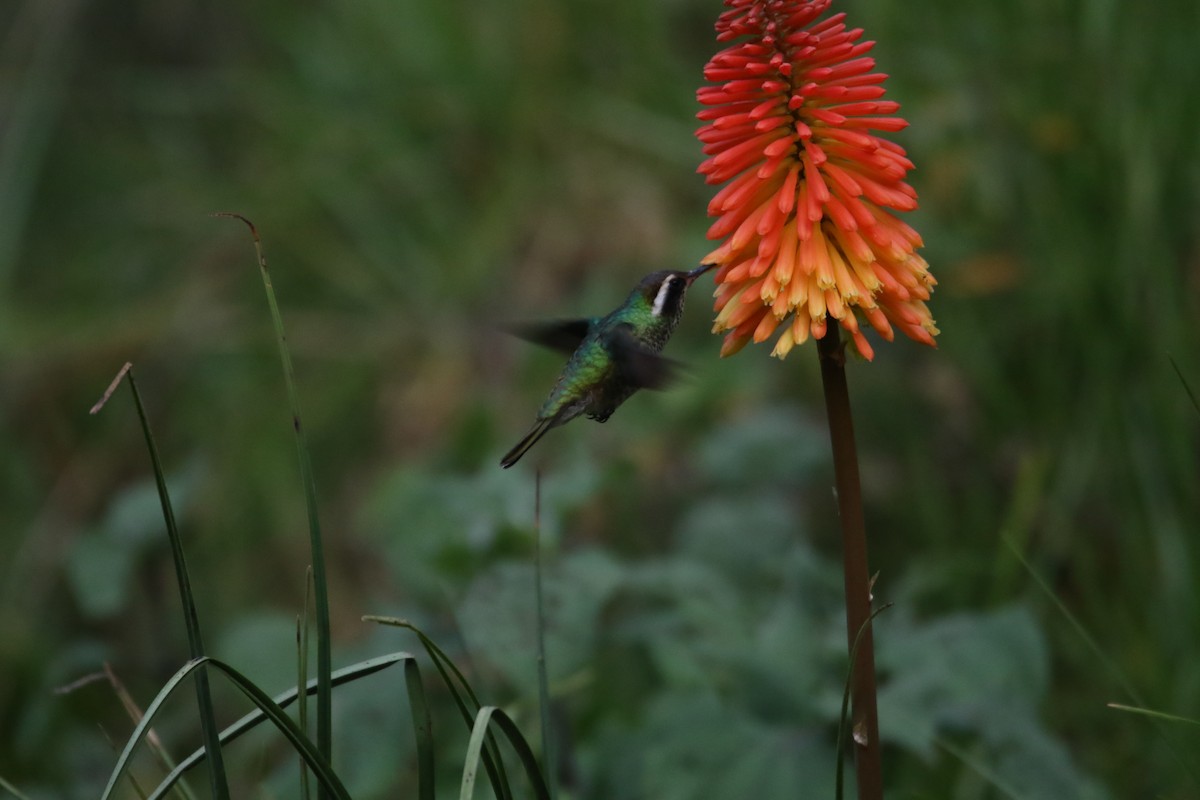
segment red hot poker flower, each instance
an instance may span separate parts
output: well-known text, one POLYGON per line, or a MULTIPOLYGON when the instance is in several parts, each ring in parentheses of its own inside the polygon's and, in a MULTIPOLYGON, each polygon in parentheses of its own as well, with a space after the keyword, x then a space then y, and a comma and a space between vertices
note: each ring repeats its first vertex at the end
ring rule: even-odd
POLYGON ((752 339, 761 343, 782 326, 772 354, 781 358, 809 337, 823 338, 830 315, 847 331, 860 354, 870 360, 874 353, 860 326, 863 321, 890 342, 895 327, 913 339, 933 346, 937 330, 926 303, 936 282, 916 249, 923 244, 920 235, 891 212, 916 209, 916 192, 903 180, 912 165, 901 147, 869 131, 895 132, 908 124, 894 115, 900 105, 883 99, 885 74, 873 72, 875 61, 865 55, 875 43, 861 40, 862 29, 846 29, 843 13, 820 19, 831 0, 725 0, 728 9, 717 20, 718 41, 740 40, 715 55, 705 68, 705 78, 713 84, 697 91, 704 126, 696 132, 708 157, 698 169, 710 185, 725 184, 709 203, 710 239, 725 241, 703 261, 718 264, 714 332, 727 331, 721 355, 732 355, 752 339))

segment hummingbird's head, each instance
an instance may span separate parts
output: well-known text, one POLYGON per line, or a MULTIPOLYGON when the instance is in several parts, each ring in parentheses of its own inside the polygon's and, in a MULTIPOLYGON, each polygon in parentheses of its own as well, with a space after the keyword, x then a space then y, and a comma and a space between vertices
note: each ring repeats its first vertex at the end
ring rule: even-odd
POLYGON ((698 277, 716 266, 715 264, 707 264, 690 271, 668 270, 658 271, 647 276, 640 282, 637 290, 650 306, 652 314, 657 317, 676 318, 682 311, 685 296, 688 288, 698 277))

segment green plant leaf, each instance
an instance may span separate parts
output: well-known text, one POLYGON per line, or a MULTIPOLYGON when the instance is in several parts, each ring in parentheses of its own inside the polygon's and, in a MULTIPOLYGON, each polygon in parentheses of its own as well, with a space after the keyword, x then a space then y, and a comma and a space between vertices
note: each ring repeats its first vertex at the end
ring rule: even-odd
MULTIPOLYGON (((409 621, 393 617, 365 616, 364 620, 411 630, 422 644, 450 693, 468 729, 473 729, 475 717, 482 706, 466 678, 453 662, 432 639, 409 621)), ((504 763, 495 738, 488 732, 482 758, 494 791, 499 798, 511 798, 511 792, 504 763)))
POLYGON ((975 731, 994 741, 1006 741, 1036 717, 1036 706, 1044 696, 1049 683, 1049 656, 1045 641, 1032 615, 1020 606, 983 614, 956 614, 907 627, 896 619, 877 630, 879 668, 889 676, 878 693, 882 737, 928 757, 933 753, 935 736, 941 726, 975 731))
MULTIPOLYGON (((338 670, 331 675, 331 684, 337 686, 370 675, 398 663, 413 661, 413 656, 405 652, 397 652, 359 662, 338 670)), ((205 749, 198 749, 180 762, 177 767, 160 782, 149 800, 162 797, 187 770, 204 760, 206 756, 205 749)), ((220 739, 222 745, 229 743, 270 717, 260 708, 245 715, 221 732, 220 739)), ((286 708, 298 698, 297 688, 292 688, 271 699, 280 708, 286 708)), ((310 696, 316 693, 318 686, 315 677, 306 685, 306 695, 310 696)))
MULTIPOLYGON (((317 654, 316 672, 317 682, 317 746, 324 759, 329 760, 332 750, 332 687, 331 678, 332 668, 329 602, 320 518, 317 507, 316 490, 306 432, 302 423, 294 370, 280 312, 257 228, 245 217, 237 213, 219 212, 214 216, 237 219, 246 225, 253 239, 256 257, 272 320, 289 404, 309 528, 310 564, 313 570, 313 584, 315 599, 316 646, 317 654)), ((322 790, 317 797, 325 796, 322 790)))
POLYGON ((276 726, 285 736, 317 776, 318 780, 340 800, 348 800, 348 796, 337 777, 309 740, 299 730, 283 710, 256 686, 235 670, 221 662, 207 657, 190 661, 178 670, 162 688, 146 709, 143 719, 135 728, 119 757, 100 800, 107 800, 124 771, 135 748, 147 731, 162 705, 184 679, 197 669, 211 667, 222 671, 276 726))
MULTIPOLYGON (((131 391, 151 462, 154 479, 173 559, 183 618, 188 640, 190 655, 193 660, 203 658, 205 653, 198 613, 191 587, 182 538, 177 526, 163 467, 134 375, 132 364, 127 362, 114 379, 102 399, 92 407, 91 413, 95 414, 101 409, 124 377, 127 381, 131 391)), ((195 675, 195 688, 203 738, 210 753, 209 762, 210 783, 213 795, 219 800, 228 800, 229 792, 218 735, 207 672, 202 670, 195 675)))
POLYGON ((460 800, 469 800, 473 797, 475 780, 479 762, 489 735, 489 726, 494 721, 504 734, 515 751, 525 768, 526 774, 533 787, 535 797, 539 800, 550 800, 550 794, 539 770, 535 755, 513 721, 501 710, 494 706, 486 706, 480 708, 475 718, 464 764, 462 784, 460 792, 460 800))
POLYGON ((656 696, 636 725, 612 730, 595 757, 604 766, 597 779, 597 797, 644 797, 659 800, 694 800, 698 798, 754 798, 758 800, 785 800, 798 797, 832 798, 834 789, 830 767, 835 762, 830 733, 810 731, 791 725, 764 724, 712 691, 668 691, 656 696))
POLYGON ((431 715, 418 665, 415 659, 407 659, 405 663, 405 678, 414 730, 417 750, 418 785, 418 797, 422 800, 434 800, 436 788, 436 767, 434 756, 431 715))
POLYGON ((1187 724, 1195 726, 1200 726, 1200 720, 1184 717, 1155 710, 1114 703, 1109 703, 1107 707, 1127 712, 1146 716, 1169 722, 1187 724))

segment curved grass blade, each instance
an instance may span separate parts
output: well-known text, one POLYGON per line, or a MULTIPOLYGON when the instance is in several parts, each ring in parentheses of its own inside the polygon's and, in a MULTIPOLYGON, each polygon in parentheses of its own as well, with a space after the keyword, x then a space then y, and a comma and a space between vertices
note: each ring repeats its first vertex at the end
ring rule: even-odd
POLYGON ((162 705, 184 679, 200 666, 201 661, 189 661, 182 667, 165 683, 151 703, 146 707, 141 720, 135 727, 120 755, 100 800, 107 800, 124 770, 136 746, 149 730, 153 719, 162 705))
MULTIPOLYGON (((281 732, 317 777, 321 786, 339 800, 349 800, 349 795, 328 763, 279 705, 242 674, 223 662, 207 657, 190 661, 178 670, 162 688, 147 708, 142 721, 138 724, 122 752, 101 798, 108 800, 118 780, 125 769, 136 747, 147 731, 151 722, 166 700, 186 677, 201 668, 215 668, 221 672, 256 705, 259 709, 281 732)), ((155 796, 161 796, 161 791, 156 791, 155 796)))
MULTIPOLYGON (((416 662, 412 654, 402 651, 359 662, 336 671, 330 677, 334 687, 378 672, 400 662, 416 662)), ((206 750, 198 749, 186 758, 162 780, 150 796, 149 800, 160 798, 178 781, 184 772, 204 760, 206 750)), ((268 718, 261 710, 255 710, 245 715, 221 732, 220 738, 221 744, 227 744, 255 727, 268 718)), ((297 699, 298 691, 292 688, 272 698, 273 702, 281 708, 286 708, 297 699)), ((317 688, 316 679, 308 681, 305 694, 313 695, 317 688)))
POLYGON ((252 222, 240 214, 229 212, 218 212, 215 216, 240 220, 247 226, 253 238, 255 250, 274 326, 290 406, 309 525, 311 557, 316 607, 317 649, 317 742, 319 751, 328 761, 332 750, 331 675, 332 671, 329 602, 321 530, 317 508, 315 483, 304 429, 302 425, 294 371, 279 309, 275 296, 259 234, 252 222))
MULTIPOLYGON (((307 643, 307 632, 305 626, 305 619, 298 615, 296 624, 297 668, 297 695, 307 685, 307 660, 305 650, 307 643)), ((301 800, 310 800, 311 793, 308 769, 300 762, 299 769, 300 795, 301 800)), ((298 726, 303 733, 308 736, 307 715, 307 695, 305 692, 305 701, 300 703, 298 707, 298 726)))
POLYGON ((27 795, 24 794, 13 785, 2 777, 0 777, 0 787, 12 795, 19 800, 30 800, 27 795))
MULTIPOLYGON (((306 568, 305 579, 305 590, 303 610, 297 621, 298 672, 297 687, 298 693, 301 687, 306 687, 308 683, 309 621, 309 613, 313 573, 311 565, 306 568)), ((307 737, 309 731, 307 709, 308 711, 307 691, 305 697, 298 707, 298 725, 307 737)), ((300 763, 301 798, 307 800, 311 798, 309 775, 305 766, 300 763)))
MULTIPOLYGON (((103 666, 103 672, 119 701, 135 725, 141 720, 143 713, 109 663, 105 662, 103 666)), ((147 745, 163 770, 168 772, 178 766, 152 727, 146 737, 147 745)), ((184 780, 178 784, 179 794, 186 800, 196 800, 195 794, 184 780)), ((144 798, 144 793, 139 792, 140 796, 144 798)))
MULTIPOLYGON (((1041 590, 1051 601, 1093 653, 1109 675, 1140 708, 1146 705, 1141 696, 1130 680, 1111 657, 1107 655, 1083 624, 1058 596, 1042 576, 1036 571, 1016 544, 1006 537, 1002 537, 1005 543, 1041 590)), ((1152 724, 1156 732, 1174 758, 1189 774, 1195 783, 1200 784, 1200 775, 1187 757, 1181 752, 1174 739, 1157 720, 1151 719, 1152 724)))
POLYGON ((494 706, 481 707, 475 718, 464 764, 463 780, 460 792, 460 800, 470 800, 473 796, 475 780, 478 769, 478 764, 487 740, 491 735, 489 727, 492 720, 498 725, 521 760, 534 791, 535 797, 539 800, 550 800, 550 794, 539 768, 536 757, 517 726, 505 712, 494 706))
MULTIPOLYGON (((147 795, 140 782, 134 774, 130 772, 127 777, 135 795, 140 800, 147 800, 147 795)), ((113 752, 118 752, 117 744, 104 727, 101 725, 99 729, 101 734, 113 752)), ((147 737, 148 743, 154 741, 153 729, 147 737)))
POLYGON ((974 772, 1008 800, 1022 800, 1022 796, 1012 787, 1007 784, 1000 776, 985 763, 968 752, 941 737, 935 737, 935 743, 974 772))
POLYGON ((1108 703, 1107 706, 1114 709, 1151 717, 1155 719, 1176 723, 1182 723, 1196 726, 1200 726, 1200 720, 1180 716, 1145 708, 1115 703, 1108 703))
POLYGON ((1184 376, 1182 371, 1173 357, 1168 357, 1178 377, 1197 412, 1200 413, 1200 402, 1188 382, 1184 376))
POLYGON ((418 783, 418 800, 435 800, 436 774, 433 745, 431 715, 418 665, 414 657, 404 663, 406 685, 414 728, 417 753, 418 783))
MULTIPOLYGON (((407 620, 398 618, 368 615, 363 620, 407 629, 416 634, 453 698, 468 729, 472 729, 477 712, 483 707, 465 677, 445 652, 422 631, 407 620)), ((512 796, 504 763, 494 736, 489 731, 483 756, 484 765, 496 796, 502 800, 511 800, 512 796)))
MULTIPOLYGON (((127 362, 118 373, 99 402, 92 407, 90 414, 98 413, 113 393, 123 378, 127 377, 150 457, 163 515, 172 552, 191 658, 195 660, 205 655, 198 615, 191 589, 183 545, 175 520, 162 466, 155 442, 133 373, 132 364, 127 362)), ((204 670, 196 673, 195 684, 203 739, 210 754, 209 773, 213 796, 221 800, 228 800, 229 792, 222 754, 220 748, 208 677, 204 670)))
POLYGON ((290 718, 286 712, 255 684, 235 669, 217 660, 207 659, 206 663, 224 673, 265 715, 275 725, 313 772, 323 790, 339 800, 350 800, 350 796, 331 766, 328 760, 290 718))
POLYGON ((853 672, 858 647, 864 633, 878 615, 894 605, 888 602, 872 612, 857 631, 853 646, 850 651, 849 664, 844 689, 837 738, 837 744, 835 794, 836 800, 843 800, 844 792, 844 762, 846 739, 846 727, 850 712, 849 707, 850 703, 853 672))

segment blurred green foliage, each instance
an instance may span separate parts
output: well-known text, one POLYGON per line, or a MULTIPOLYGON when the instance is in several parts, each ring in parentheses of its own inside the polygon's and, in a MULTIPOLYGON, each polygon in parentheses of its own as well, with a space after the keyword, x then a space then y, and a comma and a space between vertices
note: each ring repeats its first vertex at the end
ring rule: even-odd
MULTIPOLYGON (((386 3, 18 0, 0 11, 0 775, 35 797, 94 797, 115 757, 95 726, 121 741, 131 724, 99 683, 60 697, 51 691, 110 661, 136 697, 147 699, 186 656, 165 540, 154 540, 147 463, 132 410, 120 395, 95 419, 85 413, 124 361, 133 360, 177 497, 198 600, 219 653, 267 682, 291 680, 291 628, 307 564, 302 501, 270 327, 245 230, 208 213, 239 210, 259 225, 290 335, 327 529, 338 665, 395 648, 397 635, 360 624, 362 613, 406 615, 464 644, 457 654, 534 728, 528 582, 533 463, 546 463, 544 526, 552 546, 550 659, 582 797, 783 796, 799 784, 827 797, 843 665, 835 525, 814 352, 802 348, 781 365, 756 348, 721 363, 697 292, 670 352, 692 363, 692 379, 670 392, 636 397, 605 427, 579 422, 548 436, 523 469, 500 472, 496 459, 524 431, 559 362, 496 333, 498 320, 590 313, 611 306, 644 272, 693 264, 707 251, 693 99, 719 4, 674 1, 386 3)), ((943 331, 936 353, 900 341, 851 369, 878 599, 898 603, 877 622, 888 779, 898 797, 1193 797, 1200 789, 1197 736, 1105 708, 1128 697, 1001 542, 1014 540, 1152 707, 1200 718, 1200 420, 1167 357, 1200 387, 1200 54, 1200 4, 1127 0, 902 4, 891 0, 845 0, 850 23, 864 27, 911 128, 896 136, 914 159, 925 253, 941 283, 931 306, 943 331)), ((338 754, 361 797, 386 796, 406 778, 403 699, 390 709, 369 688, 338 690, 338 754)), ((291 795, 295 771, 266 736, 231 748, 241 778, 291 795)), ((198 740, 186 705, 165 735, 186 750, 198 740)))

